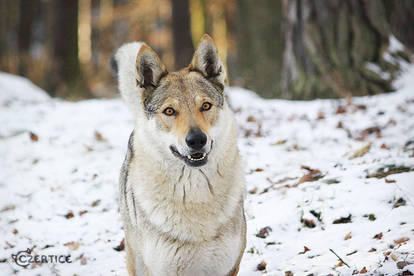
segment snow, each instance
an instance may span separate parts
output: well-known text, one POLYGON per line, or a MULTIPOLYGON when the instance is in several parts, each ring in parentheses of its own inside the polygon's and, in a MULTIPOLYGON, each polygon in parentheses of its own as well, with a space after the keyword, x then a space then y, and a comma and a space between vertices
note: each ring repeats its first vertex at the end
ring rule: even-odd
MULTIPOLYGON (((264 100, 251 91, 233 87, 227 91, 239 125, 239 147, 245 163, 248 194, 245 205, 247 222, 247 244, 239 275, 284 275, 289 270, 295 275, 349 275, 364 268, 371 274, 395 275, 407 270, 414 272, 414 177, 414 171, 397 173, 381 178, 366 178, 387 165, 414 169, 414 67, 409 67, 397 83, 398 91, 378 96, 354 98, 350 106, 343 100, 286 101, 282 100, 264 100), (256 236, 264 226, 272 228, 263 239, 256 236), (349 223, 333 224, 334 220, 352 215, 349 223), (351 267, 341 264, 330 249, 340 256, 351 267), (265 270, 257 271, 257 265, 263 261, 267 264, 265 270), (411 263, 399 270, 396 264, 403 261, 411 263), (352 158, 358 151, 363 152, 361 157, 352 158), (301 178, 309 173, 310 168, 312 176, 301 178), (372 238, 382 232, 381 238, 372 238), (401 197, 404 203, 397 204, 401 197), (313 214, 321 214, 319 219, 313 214)), ((121 242, 123 235, 117 204, 118 173, 126 151, 127 141, 133 126, 133 118, 126 105, 120 99, 80 101, 75 103, 52 98, 25 79, 0 72, 0 218, 0 275, 16 274, 21 275, 127 275, 125 267, 125 251, 114 250, 121 242), (34 254, 70 254, 73 263, 32 265, 25 269, 15 264, 10 255, 32 247, 34 254)))

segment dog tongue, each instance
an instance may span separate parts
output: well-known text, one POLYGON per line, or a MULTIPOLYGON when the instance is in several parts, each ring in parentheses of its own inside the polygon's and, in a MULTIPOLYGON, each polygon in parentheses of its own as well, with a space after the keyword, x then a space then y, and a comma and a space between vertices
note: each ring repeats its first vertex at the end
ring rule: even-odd
POLYGON ((195 159, 199 159, 203 157, 203 154, 201 153, 194 153, 196 154, 192 154, 191 157, 195 159))

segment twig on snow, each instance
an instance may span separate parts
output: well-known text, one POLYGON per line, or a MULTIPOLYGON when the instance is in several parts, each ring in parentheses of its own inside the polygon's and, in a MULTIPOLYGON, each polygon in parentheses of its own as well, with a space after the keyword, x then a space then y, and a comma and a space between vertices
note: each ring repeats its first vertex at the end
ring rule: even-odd
POLYGON ((331 249, 329 249, 337 258, 349 268, 351 267, 338 255, 331 249))

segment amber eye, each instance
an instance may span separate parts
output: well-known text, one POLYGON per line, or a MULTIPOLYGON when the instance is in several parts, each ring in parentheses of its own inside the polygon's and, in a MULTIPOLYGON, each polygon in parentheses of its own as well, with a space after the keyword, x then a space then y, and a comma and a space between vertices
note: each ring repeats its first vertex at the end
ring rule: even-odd
POLYGON ((208 102, 204 102, 202 105, 202 108, 201 106, 200 111, 207 111, 211 109, 212 105, 212 104, 208 102))
POLYGON ((165 108, 167 109, 164 109, 163 113, 168 116, 172 116, 176 114, 176 112, 173 108, 169 107, 165 108))

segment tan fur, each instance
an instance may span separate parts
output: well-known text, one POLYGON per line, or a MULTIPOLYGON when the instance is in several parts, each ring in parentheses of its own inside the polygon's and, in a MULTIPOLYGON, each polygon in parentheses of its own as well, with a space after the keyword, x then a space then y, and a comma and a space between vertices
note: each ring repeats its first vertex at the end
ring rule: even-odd
POLYGON ((245 195, 244 172, 237 146, 237 129, 233 114, 227 103, 221 89, 225 75, 215 47, 209 36, 202 38, 191 65, 185 69, 160 77, 165 70, 155 53, 146 45, 142 46, 137 55, 137 83, 148 84, 148 78, 159 82, 144 87, 142 108, 149 106, 150 114, 138 109, 135 130, 131 136, 126 157, 122 169, 120 179, 120 208, 124 223, 128 275, 237 275, 245 247, 246 226, 243 205, 245 195), (175 146, 186 156, 185 138, 190 129, 196 127, 207 135, 208 141, 205 147, 208 154, 207 163, 200 167, 192 167, 176 156, 170 151, 170 144, 175 146), (177 112, 176 116, 166 116, 163 112, 169 106, 177 112), (212 104, 211 110, 206 111, 199 110, 205 101, 212 104), (206 54, 215 62, 207 68, 204 59, 206 54), (141 72, 143 66, 149 66, 152 71, 148 75, 141 72))

